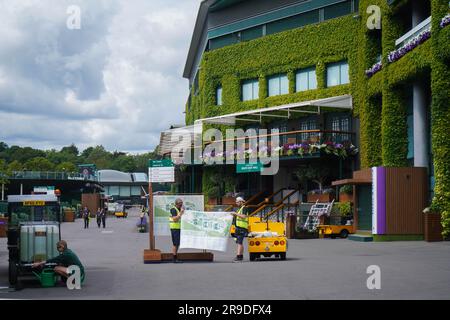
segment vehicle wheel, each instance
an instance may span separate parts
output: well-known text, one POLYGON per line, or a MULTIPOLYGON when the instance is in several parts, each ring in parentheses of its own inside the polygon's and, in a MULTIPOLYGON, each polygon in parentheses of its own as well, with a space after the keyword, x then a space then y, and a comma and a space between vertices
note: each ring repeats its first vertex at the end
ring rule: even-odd
POLYGON ((250 253, 249 255, 250 261, 255 261, 256 259, 256 254, 254 253, 250 253))
POLYGON ((280 252, 280 259, 282 260, 286 260, 286 252, 282 252, 281 254, 280 252))
POLYGON ((330 238, 332 239, 336 239, 336 236, 335 235, 331 235, 330 238))
POLYGON ((348 230, 344 229, 342 230, 341 230, 340 234, 340 238, 347 238, 349 233, 348 230))
POLYGON ((12 261, 10 261, 9 264, 9 280, 10 284, 14 286, 15 285, 17 284, 18 274, 18 270, 16 264, 12 261))

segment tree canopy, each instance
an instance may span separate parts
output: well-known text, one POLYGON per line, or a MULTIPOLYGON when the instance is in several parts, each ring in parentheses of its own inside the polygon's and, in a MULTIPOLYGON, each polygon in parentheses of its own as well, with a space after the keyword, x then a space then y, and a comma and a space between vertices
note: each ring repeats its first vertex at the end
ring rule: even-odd
POLYGON ((136 155, 133 155, 118 151, 111 152, 106 150, 102 145, 91 146, 80 152, 80 150, 73 144, 64 147, 59 150, 40 150, 29 147, 9 146, 5 143, 0 141, 0 176, 7 176, 13 171, 46 171, 69 172, 78 172, 78 165, 83 164, 95 164, 97 169, 110 169, 128 172, 147 172, 148 159, 158 159, 157 148, 153 151, 136 155))

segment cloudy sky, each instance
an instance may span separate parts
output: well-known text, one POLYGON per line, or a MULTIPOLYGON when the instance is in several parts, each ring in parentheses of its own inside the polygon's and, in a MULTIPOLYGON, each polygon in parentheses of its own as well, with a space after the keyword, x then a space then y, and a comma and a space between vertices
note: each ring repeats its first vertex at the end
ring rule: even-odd
POLYGON ((200 0, 0 0, 0 140, 10 145, 30 146, 43 149, 58 148, 74 143, 82 150, 87 147, 101 144, 111 151, 117 150, 137 153, 152 150, 158 144, 160 131, 168 128, 172 124, 184 124, 183 110, 188 93, 188 80, 181 78, 200 0), (69 29, 66 24, 76 27, 77 21, 68 9, 73 4, 81 9, 80 29, 69 29))

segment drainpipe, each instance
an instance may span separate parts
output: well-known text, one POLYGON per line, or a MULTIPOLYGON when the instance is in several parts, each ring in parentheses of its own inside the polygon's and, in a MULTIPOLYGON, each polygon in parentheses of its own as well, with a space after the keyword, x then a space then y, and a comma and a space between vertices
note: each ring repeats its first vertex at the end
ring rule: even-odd
MULTIPOLYGON (((413 114, 414 160, 414 167, 429 167, 429 150, 428 127, 428 110, 426 88, 424 83, 417 79, 413 85, 413 114)), ((426 18, 423 14, 423 3, 420 1, 412 1, 412 27, 414 28, 426 18)))

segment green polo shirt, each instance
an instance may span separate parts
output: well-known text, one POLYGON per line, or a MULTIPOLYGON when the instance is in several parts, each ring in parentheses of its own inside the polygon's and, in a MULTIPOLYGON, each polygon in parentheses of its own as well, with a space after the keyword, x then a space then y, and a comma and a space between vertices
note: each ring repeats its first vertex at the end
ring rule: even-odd
POLYGON ((46 261, 48 263, 56 263, 61 265, 65 267, 69 267, 71 265, 77 265, 80 269, 81 275, 84 275, 84 268, 76 254, 71 250, 69 249, 65 249, 64 251, 57 256, 53 258, 46 261))

